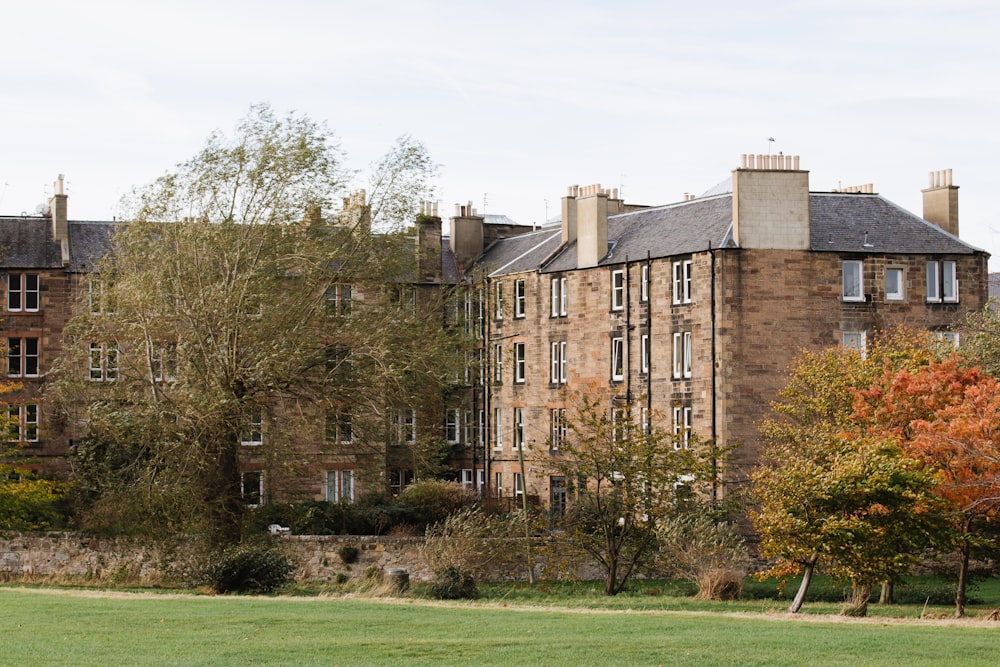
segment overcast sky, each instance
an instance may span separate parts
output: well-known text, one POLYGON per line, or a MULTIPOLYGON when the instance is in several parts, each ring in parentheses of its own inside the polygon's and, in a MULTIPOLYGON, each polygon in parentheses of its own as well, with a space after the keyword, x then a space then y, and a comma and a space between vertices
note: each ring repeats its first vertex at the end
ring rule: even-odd
POLYGON ((1000 73, 1000 4, 994 0, 877 0, 729 2, 548 1, 464 2, 271 0, 139 2, 75 1, 15 2, 0 2, 3 54, 0 70, 0 214, 32 213, 48 197, 57 174, 66 174, 71 219, 111 219, 123 194, 197 153, 212 130, 230 131, 253 103, 268 102, 280 116, 295 109, 334 129, 353 167, 363 170, 405 133, 423 142, 442 169, 435 185, 444 218, 462 201, 528 224, 556 214, 567 184, 619 186, 627 202, 653 204, 674 202, 728 179, 742 152, 799 154, 813 191, 873 182, 876 192, 918 214, 929 171, 951 168, 960 191, 961 237, 998 256, 990 265, 1000 271, 1000 73))

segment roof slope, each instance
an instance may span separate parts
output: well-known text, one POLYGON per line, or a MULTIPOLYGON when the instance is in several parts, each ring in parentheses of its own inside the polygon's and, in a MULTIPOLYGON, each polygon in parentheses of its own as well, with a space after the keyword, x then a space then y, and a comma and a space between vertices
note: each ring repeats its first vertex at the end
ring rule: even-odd
MULTIPOLYGON (((846 193, 810 193, 810 249, 819 252, 841 252, 875 254, 972 254, 982 252, 935 225, 877 195, 846 193)), ((612 265, 624 262, 689 254, 715 248, 735 248, 732 227, 732 193, 724 193, 679 203, 610 216, 608 220, 609 252, 600 260, 599 265, 612 265)), ((576 241, 562 246, 560 230, 548 229, 499 240, 489 247, 478 262, 492 274, 507 274, 527 271, 556 272, 577 269, 576 241)))
POLYGON ((29 268, 45 269, 62 268, 60 245, 54 241, 51 219, 38 217, 0 217, 0 267, 7 269, 18 268, 22 269, 29 268))

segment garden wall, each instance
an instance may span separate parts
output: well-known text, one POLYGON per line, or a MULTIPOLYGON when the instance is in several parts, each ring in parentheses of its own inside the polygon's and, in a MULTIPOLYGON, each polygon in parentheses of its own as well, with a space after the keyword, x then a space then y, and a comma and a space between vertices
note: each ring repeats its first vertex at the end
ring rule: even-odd
MULTIPOLYGON (((35 535, 14 533, 0 533, 0 580, 11 581, 81 580, 91 582, 122 583, 156 583, 168 580, 167 570, 180 560, 152 546, 125 539, 94 538, 71 533, 51 533, 35 535)), ((340 573, 351 579, 361 579, 367 567, 408 569, 411 580, 420 581, 430 580, 432 573, 419 555, 423 539, 417 537, 336 536, 284 536, 278 539, 287 546, 296 565, 295 578, 301 582, 317 582, 334 581, 340 573), (345 544, 358 549, 358 561, 349 565, 342 562, 338 552, 345 544)))

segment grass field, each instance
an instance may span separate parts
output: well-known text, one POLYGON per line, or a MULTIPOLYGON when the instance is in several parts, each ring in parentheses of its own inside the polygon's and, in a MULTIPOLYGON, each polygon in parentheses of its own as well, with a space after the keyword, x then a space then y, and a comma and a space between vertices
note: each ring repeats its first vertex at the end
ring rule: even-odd
POLYGON ((124 593, 8 587, 0 589, 0 663, 7 665, 333 665, 389 664, 618 665, 886 665, 996 665, 999 625, 978 621, 956 622, 880 619, 849 622, 835 617, 806 616, 793 619, 778 614, 677 611, 634 611, 526 607, 502 602, 437 604, 409 599, 386 601, 325 597, 226 597, 124 593))

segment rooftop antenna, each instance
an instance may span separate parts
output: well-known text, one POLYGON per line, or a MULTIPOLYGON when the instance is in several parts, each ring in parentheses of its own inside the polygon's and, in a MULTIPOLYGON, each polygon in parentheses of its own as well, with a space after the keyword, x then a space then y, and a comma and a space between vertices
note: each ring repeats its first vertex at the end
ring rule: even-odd
POLYGON ((768 137, 768 154, 770 157, 773 143, 776 141, 773 137, 768 137))

